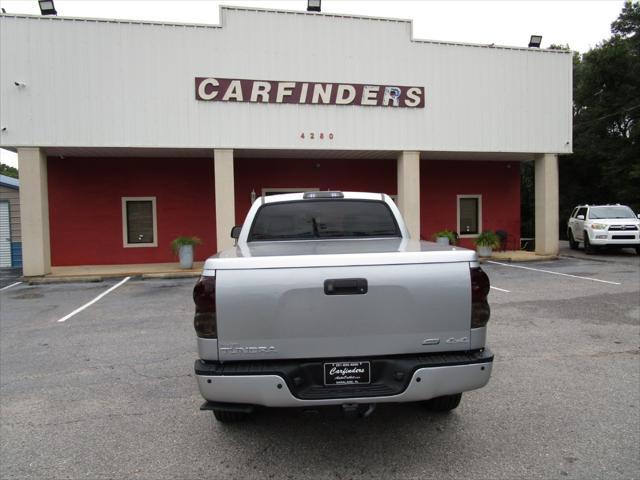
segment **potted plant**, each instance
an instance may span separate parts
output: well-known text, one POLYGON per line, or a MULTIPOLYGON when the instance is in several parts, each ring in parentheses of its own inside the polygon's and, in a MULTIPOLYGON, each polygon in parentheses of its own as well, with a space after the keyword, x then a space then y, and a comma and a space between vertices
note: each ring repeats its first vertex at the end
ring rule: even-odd
POLYGON ((484 231, 478 235, 474 242, 477 248, 478 255, 481 257, 490 257, 494 248, 498 248, 500 245, 500 240, 498 236, 492 231, 484 231))
POLYGON ((457 233, 449 230, 443 230, 434 234, 433 237, 436 241, 436 243, 446 245, 457 245, 458 237, 457 233))
POLYGON ((171 241, 171 246, 173 253, 179 257, 180 267, 184 269, 189 269, 193 268, 194 246, 202 243, 201 238, 194 236, 180 236, 171 241))

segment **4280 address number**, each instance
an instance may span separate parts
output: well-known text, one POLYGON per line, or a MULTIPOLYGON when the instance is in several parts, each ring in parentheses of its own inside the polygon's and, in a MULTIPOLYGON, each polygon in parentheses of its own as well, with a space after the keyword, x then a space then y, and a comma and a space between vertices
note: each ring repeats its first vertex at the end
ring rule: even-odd
POLYGON ((326 140, 324 139, 332 140, 334 139, 334 135, 332 132, 328 133, 320 132, 319 133, 313 132, 304 132, 300 133, 300 138, 304 140, 304 139, 313 140, 326 140))

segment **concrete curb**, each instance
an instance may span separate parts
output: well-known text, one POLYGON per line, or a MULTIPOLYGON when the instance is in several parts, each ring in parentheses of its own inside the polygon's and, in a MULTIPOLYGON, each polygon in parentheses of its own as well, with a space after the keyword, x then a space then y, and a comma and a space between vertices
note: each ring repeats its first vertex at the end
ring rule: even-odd
POLYGON ((559 259, 559 255, 537 255, 533 256, 529 256, 523 257, 518 256, 508 257, 483 257, 479 259, 479 263, 485 263, 489 261, 503 262, 512 263, 521 263, 543 261, 548 261, 555 260, 559 259))
POLYGON ((141 276, 143 280, 162 279, 175 279, 192 278, 196 278, 200 276, 202 272, 178 272, 162 273, 158 273, 144 274, 141 276))
POLYGON ((67 277, 21 277, 20 280, 30 285, 54 284, 73 283, 97 283, 103 281, 103 277, 99 276, 71 276, 67 277))

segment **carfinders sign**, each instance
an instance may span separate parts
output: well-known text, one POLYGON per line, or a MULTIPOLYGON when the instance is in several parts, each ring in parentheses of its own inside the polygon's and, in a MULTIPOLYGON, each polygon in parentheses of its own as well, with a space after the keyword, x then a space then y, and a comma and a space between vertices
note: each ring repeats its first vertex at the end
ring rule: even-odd
POLYGON ((197 100, 210 101, 264 103, 357 106, 398 107, 411 108, 425 108, 425 87, 409 86, 364 84, 257 80, 235 79, 212 77, 195 77, 195 95, 197 100))

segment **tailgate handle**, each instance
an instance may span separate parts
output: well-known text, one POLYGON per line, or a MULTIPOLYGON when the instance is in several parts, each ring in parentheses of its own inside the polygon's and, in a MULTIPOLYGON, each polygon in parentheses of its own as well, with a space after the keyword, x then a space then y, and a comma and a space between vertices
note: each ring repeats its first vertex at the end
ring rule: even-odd
POLYGON ((324 293, 327 295, 360 295, 368 293, 368 284, 367 279, 361 278, 352 278, 350 279, 328 279, 324 281, 324 293))

